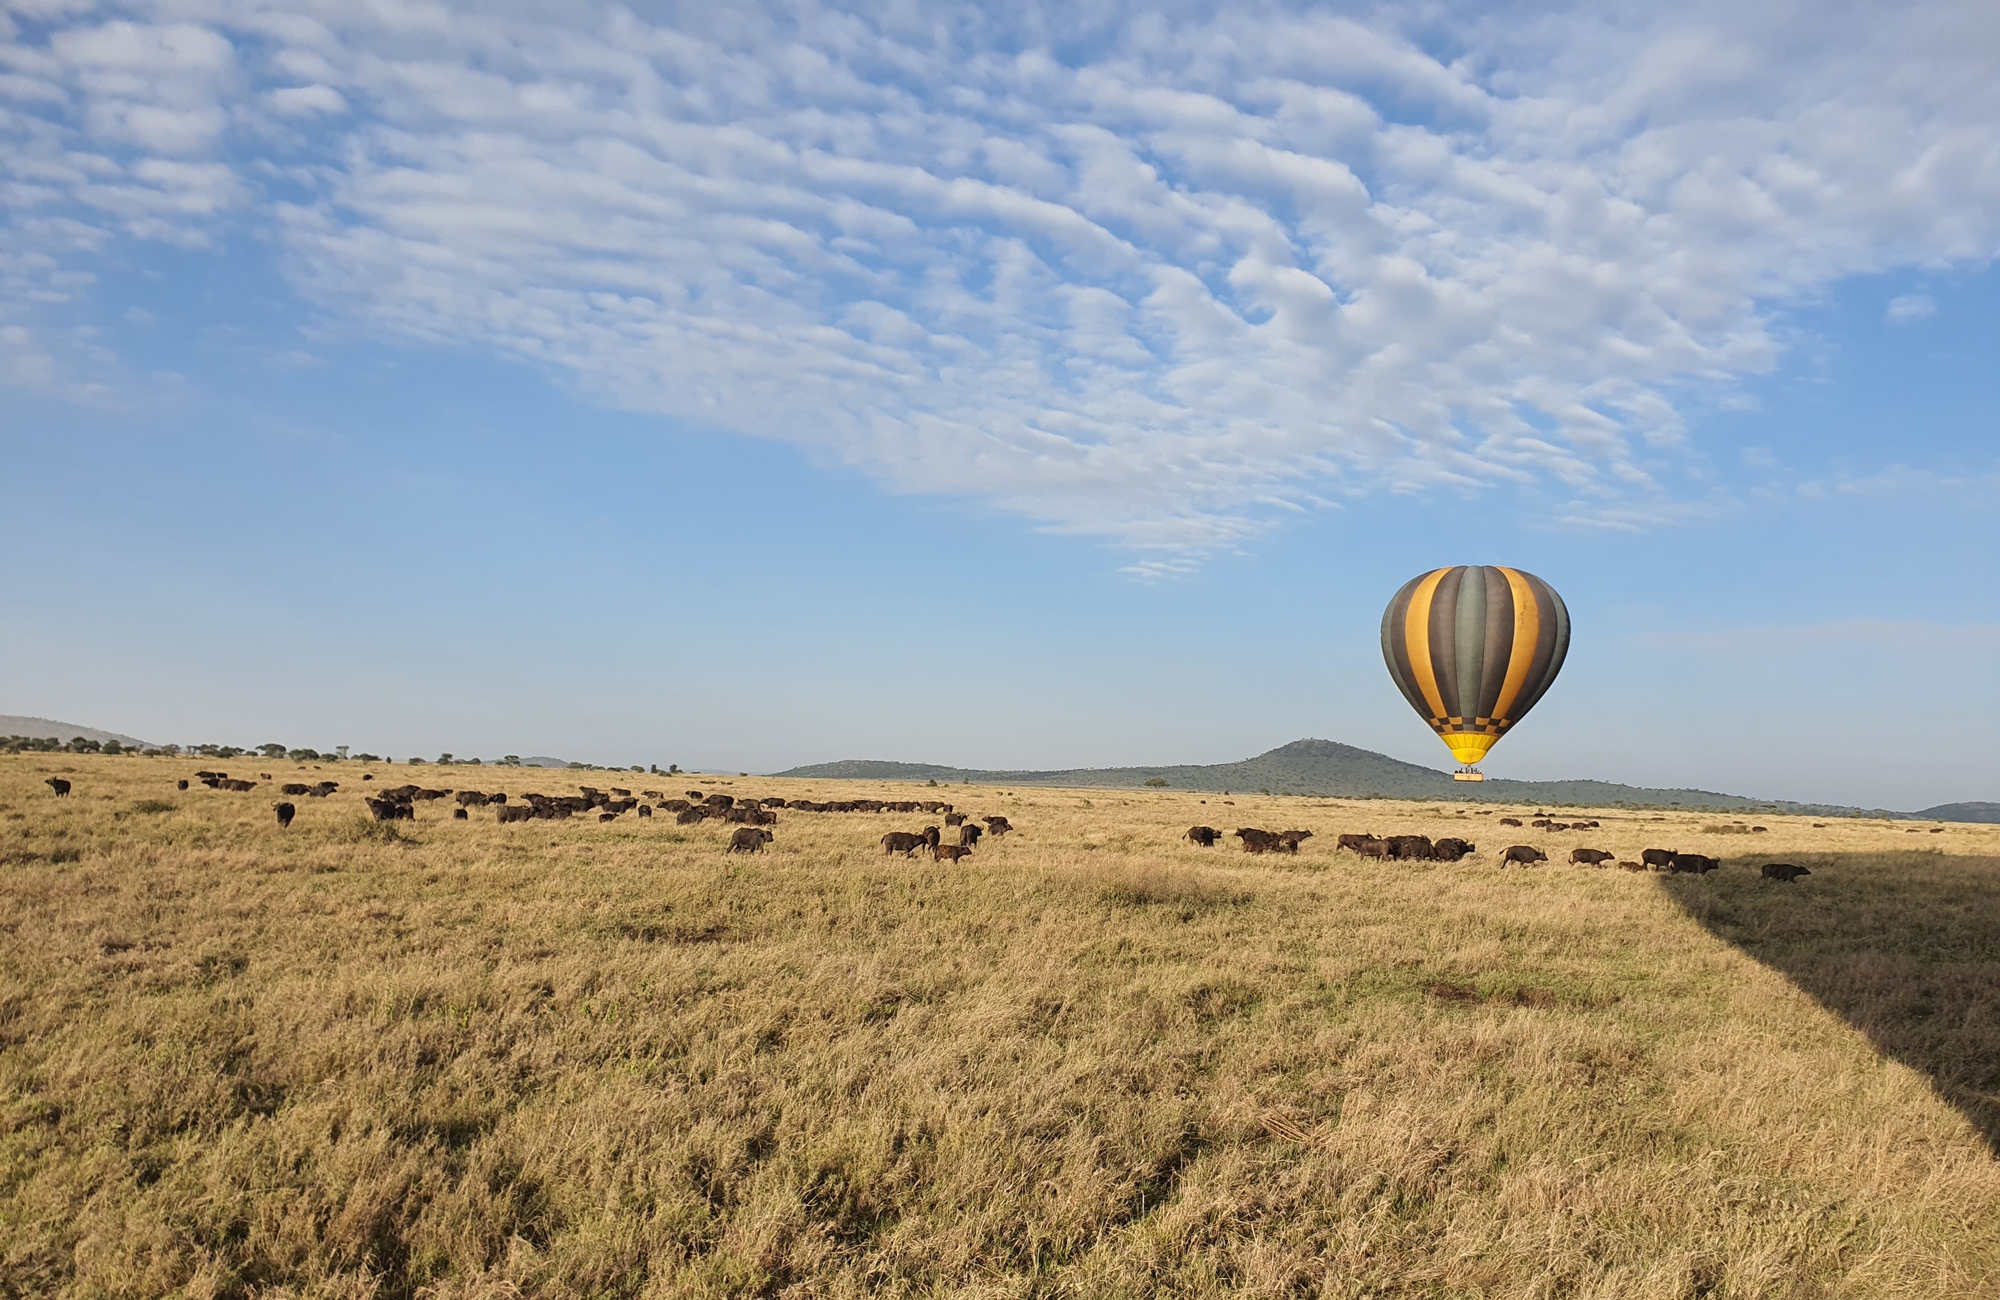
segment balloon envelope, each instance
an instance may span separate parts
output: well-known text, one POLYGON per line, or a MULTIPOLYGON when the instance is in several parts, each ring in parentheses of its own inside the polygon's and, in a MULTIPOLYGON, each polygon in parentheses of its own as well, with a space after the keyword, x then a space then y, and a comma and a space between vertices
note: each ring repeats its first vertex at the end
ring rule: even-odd
POLYGON ((1541 579, 1518 569, 1499 566, 1458 566, 1424 573, 1403 586, 1389 604, 1382 623, 1382 648, 1389 671, 1405 698, 1434 729, 1461 763, 1474 764, 1544 695, 1562 667, 1569 644, 1569 615, 1559 595, 1541 579))

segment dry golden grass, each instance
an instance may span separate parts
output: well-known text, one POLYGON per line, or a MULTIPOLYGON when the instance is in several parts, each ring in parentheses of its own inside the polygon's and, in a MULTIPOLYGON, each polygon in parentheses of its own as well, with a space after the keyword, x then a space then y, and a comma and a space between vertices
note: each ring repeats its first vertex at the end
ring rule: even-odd
MULTIPOLYGON (((1905 826, 1765 818, 1766 834, 1714 831, 1715 815, 1600 812, 1602 831, 1551 835, 1414 804, 1037 789, 928 791, 1021 828, 956 868, 881 856, 876 837, 929 818, 784 812, 764 855, 726 856, 724 828, 667 821, 454 823, 437 803, 392 831, 364 819, 356 764, 328 770, 345 788, 279 832, 268 795, 171 789, 197 762, 27 755, 0 758, 0 1292, 10 1296, 825 1296, 1938 1297, 2000 1294, 2000 827, 1908 836, 1905 826), (1511 843, 1709 851, 1729 864, 1705 878, 1554 867, 1498 871, 1494 851, 1511 843), (1482 852, 1454 866, 1365 864, 1331 847, 1340 830, 1467 835, 1482 852), (1193 822, 1316 830, 1297 859, 1197 849, 1177 837, 1193 822), (1796 887, 1757 879, 1754 863, 1778 858, 1813 868, 1796 887), (76 782, 65 801, 40 783, 57 771, 76 782)), ((568 773, 376 768, 379 780, 563 793, 568 773)), ((718 790, 827 798, 894 790, 739 777, 718 790)), ((680 790, 689 782, 591 773, 583 781, 680 790)))

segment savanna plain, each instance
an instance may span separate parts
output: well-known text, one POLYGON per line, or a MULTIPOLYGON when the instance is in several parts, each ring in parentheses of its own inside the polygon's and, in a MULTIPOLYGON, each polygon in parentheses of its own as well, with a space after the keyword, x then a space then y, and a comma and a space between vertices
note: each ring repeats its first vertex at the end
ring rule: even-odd
POLYGON ((2000 827, 1796 818, 1604 809, 1590 832, 1501 828, 1499 817, 1571 810, 1159 792, 891 785, 506 769, 209 762, 236 775, 342 782, 279 829, 274 782, 247 793, 174 788, 200 761, 26 753, 0 758, 0 1292, 8 1296, 703 1296, 1956 1297, 2000 1294, 2000 827), (580 783, 794 798, 940 798, 1017 827, 956 865, 883 854, 879 837, 940 820, 926 815, 782 812, 762 853, 727 853, 729 826, 632 817, 498 825, 490 808, 453 822, 448 800, 419 806, 416 821, 373 822, 361 794, 406 779, 437 787, 569 794, 580 783), (1480 850, 1457 864, 1364 862, 1333 844, 1341 831, 1464 836, 1480 850), (1708 852, 1722 869, 1687 877, 1563 865, 1573 846, 1708 852), (1197 848, 1181 836, 1192 824, 1314 830, 1297 856, 1197 848), (1541 846, 1551 865, 1500 869, 1499 849, 1541 846), (1760 877, 1765 860, 1810 867, 1795 885, 1760 877))

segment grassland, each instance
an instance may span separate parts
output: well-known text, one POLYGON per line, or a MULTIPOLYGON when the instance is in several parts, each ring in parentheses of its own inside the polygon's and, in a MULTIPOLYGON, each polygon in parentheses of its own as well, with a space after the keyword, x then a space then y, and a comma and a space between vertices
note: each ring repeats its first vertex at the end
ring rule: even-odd
MULTIPOLYGON (((881 856, 876 837, 924 818, 782 813, 769 852, 730 858, 723 828, 665 821, 453 823, 436 803, 392 830, 365 819, 356 764, 321 772, 346 784, 281 833, 266 795, 173 790, 193 761, 24 755, 0 758, 0 1287, 5 1296, 710 1296, 1959 1297, 2000 1291, 2000 826, 1909 834, 1907 825, 1768 818, 1762 834, 1707 816, 1601 812, 1602 831, 1546 835, 1423 804, 974 787, 932 792, 1021 828, 956 868, 881 856), (1492 851, 1510 843, 1708 851, 1728 864, 1703 878, 1569 868, 1498 871, 1492 851), (1368 865, 1332 849, 1339 830, 1467 835, 1483 852, 1458 865, 1368 865), (1297 859, 1197 849, 1177 838, 1193 822, 1317 830, 1297 859), (1777 858, 1812 867, 1797 887, 1759 879, 1752 864, 1777 858), (41 782, 59 773, 76 787, 60 801, 41 782)), ((429 784, 563 793, 564 773, 425 768, 429 784)), ((742 778, 712 788, 792 797, 917 796, 911 789, 742 778)))

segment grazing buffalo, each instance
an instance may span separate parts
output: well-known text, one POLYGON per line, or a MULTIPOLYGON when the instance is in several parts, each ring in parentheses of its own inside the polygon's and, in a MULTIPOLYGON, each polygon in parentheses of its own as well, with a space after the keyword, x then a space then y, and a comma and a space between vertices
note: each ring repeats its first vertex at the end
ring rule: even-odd
POLYGON ((1586 848, 1572 849, 1569 859, 1571 863, 1595 866, 1602 866, 1605 862, 1615 860, 1615 854, 1605 851, 1586 848))
POLYGON ((763 845, 772 841, 773 837, 770 831, 758 827, 743 826, 733 832, 728 847, 729 852, 761 852, 763 845))
POLYGON ((647 805, 641 804, 636 809, 637 816, 641 818, 650 818, 653 814, 653 808, 647 805))
POLYGON ((880 841, 886 855, 900 852, 908 856, 918 849, 928 847, 928 842, 923 835, 906 832, 890 832, 882 837, 880 841))
POLYGON ((296 810, 294 805, 289 802, 279 802, 274 805, 276 819, 281 829, 289 827, 295 816, 296 810))
POLYGON ((1518 827, 1522 826, 1522 822, 1518 818, 1505 817, 1498 820, 1498 825, 1518 827))
POLYGON ((289 796, 305 796, 311 787, 303 783, 287 783, 281 786, 280 793, 289 796))
POLYGON ((52 777, 46 779, 46 783, 52 790, 56 797, 67 797, 71 792, 71 783, 65 779, 52 777))
POLYGON ((684 793, 690 801, 699 802, 703 801, 706 797, 706 792, 698 790, 689 790, 684 793))
POLYGON ((972 855, 973 850, 970 846, 958 845, 944 845, 940 844, 932 846, 933 860, 955 862, 972 855))
POLYGON ((456 803, 463 807, 485 806, 489 802, 489 798, 486 794, 476 791, 461 791, 456 796, 456 803))
POLYGON ((1269 851, 1276 846, 1277 838, 1273 833, 1257 828, 1239 828, 1233 834, 1242 840, 1244 851, 1253 854, 1261 854, 1269 851))
POLYGON ((1190 828, 1183 837, 1202 847, 1213 847, 1220 836, 1220 832, 1212 827, 1198 825, 1190 828))
POLYGON ((1314 836, 1310 830, 1288 830, 1278 833, 1277 839, 1285 852, 1296 854, 1303 840, 1314 836))
POLYGON ((1348 834, 1339 834, 1336 841, 1336 851, 1344 849, 1359 852, 1362 844, 1373 840, 1377 838, 1371 834, 1348 834))
POLYGON ((414 820, 414 809, 411 803, 383 798, 367 798, 365 802, 376 821, 414 820))
POLYGON ((659 805, 659 810, 680 813, 688 811, 692 806, 687 800, 679 799, 662 800, 659 805))
POLYGON ((1433 856, 1435 860, 1445 862, 1456 862, 1476 851, 1476 845, 1462 838, 1446 837, 1437 840, 1433 846, 1433 856))
POLYGON ((234 779, 220 781, 221 788, 235 792, 249 792, 255 789, 256 783, 246 780, 234 779))
POLYGON ((323 781, 307 789, 306 793, 308 797, 325 798, 337 792, 338 787, 337 783, 329 781, 323 781))
POLYGON ((187 779, 183 778, 177 781, 177 789, 180 791, 186 791, 189 787, 189 783, 187 779))
POLYGON ((1420 835, 1399 835, 1387 837, 1391 848, 1391 857, 1397 860, 1414 861, 1425 861, 1434 860, 1435 854, 1434 845, 1428 837, 1420 835))
POLYGON ((1531 846, 1515 845, 1504 850, 1501 856, 1501 867, 1517 863, 1525 867, 1531 866, 1535 863, 1548 861, 1546 855, 1540 850, 1531 846))
POLYGON ((500 824, 529 821, 535 817, 535 810, 531 805, 523 804, 514 806, 503 806, 498 809, 497 819, 500 824))
POLYGON ((946 828, 954 828, 963 825, 966 820, 966 814, 952 812, 945 814, 945 823, 946 828))
POLYGON ((1701 874, 1719 869, 1720 863, 1716 858, 1694 853, 1676 853, 1668 867, 1669 872, 1679 874, 1701 874))
POLYGON ((959 846, 970 849, 975 846, 983 834, 983 830, 979 825, 967 822, 960 827, 960 833, 959 846))
POLYGON ((1641 860, 1645 866, 1658 870, 1664 870, 1670 867, 1676 855, 1675 850, 1650 848, 1642 851, 1641 860))
POLYGON ((1358 856, 1386 860, 1393 856, 1393 847, 1389 840, 1381 838, 1371 837, 1362 839, 1352 847, 1358 856))
POLYGON ((986 823, 988 832, 997 838, 1010 832, 1014 829, 1006 816, 988 816, 980 819, 986 823))
POLYGON ((1760 870, 1760 875, 1764 878, 1791 882, 1795 882, 1801 877, 1811 875, 1810 871, 1804 867, 1786 863, 1765 863, 1760 870))
POLYGON ((677 814, 675 824, 683 826, 697 824, 704 820, 708 814, 701 808, 689 808, 677 814))

